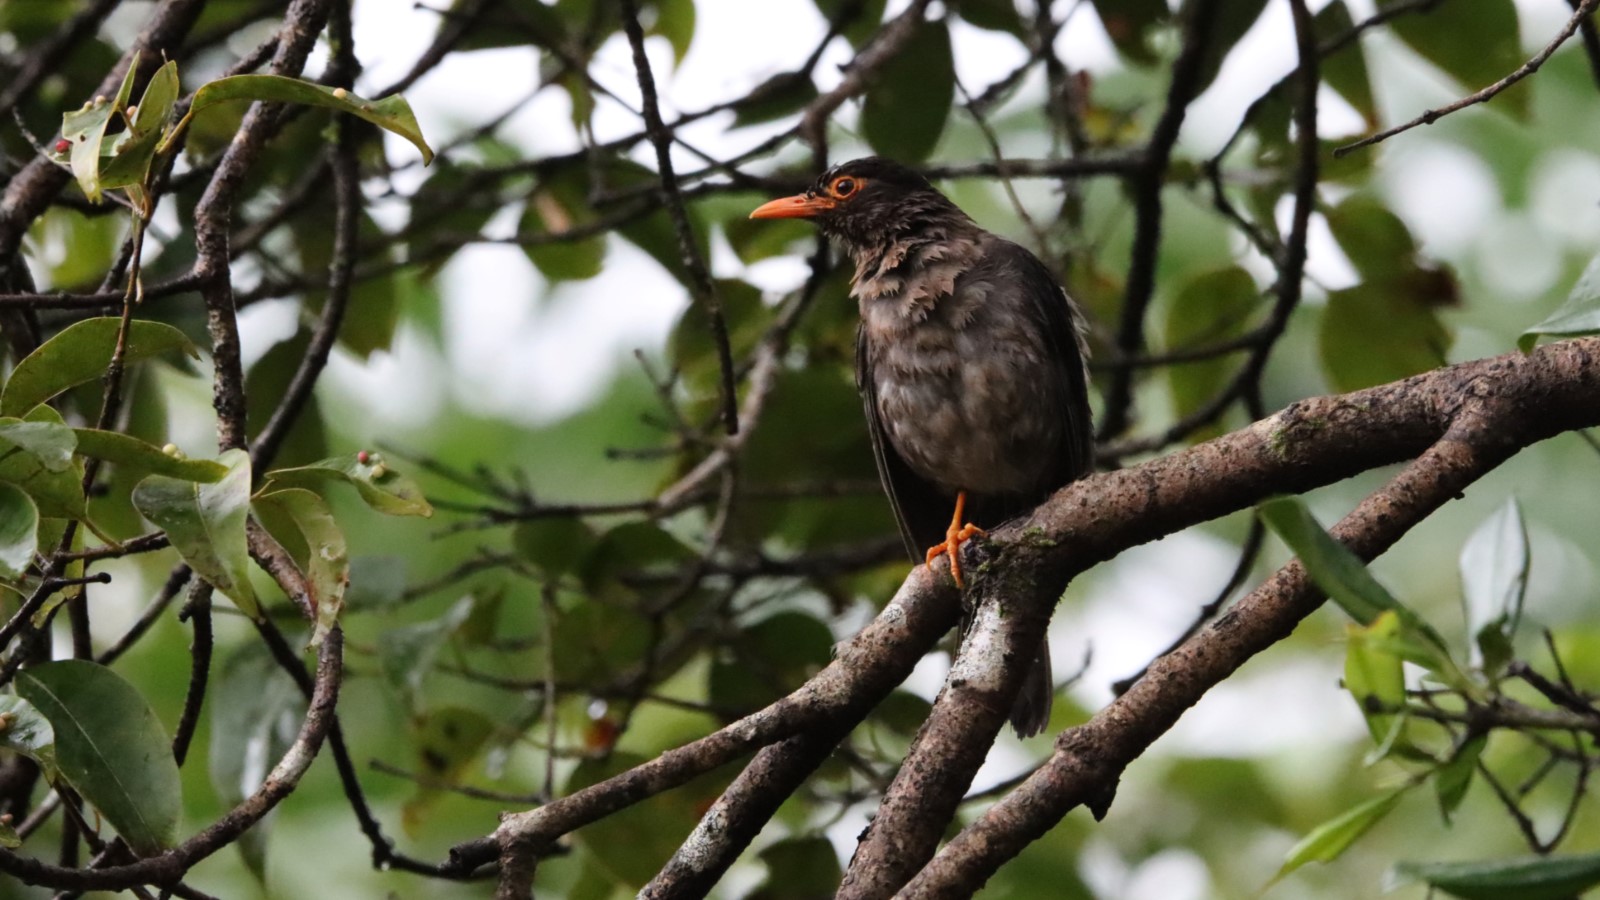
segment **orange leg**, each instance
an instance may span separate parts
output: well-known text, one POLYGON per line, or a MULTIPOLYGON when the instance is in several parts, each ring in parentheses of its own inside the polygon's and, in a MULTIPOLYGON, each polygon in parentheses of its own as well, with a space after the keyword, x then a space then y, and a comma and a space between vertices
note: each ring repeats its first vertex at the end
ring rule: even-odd
POLYGON ((925 564, 931 565, 934 560, 941 555, 949 554, 951 573, 958 588, 964 588, 960 564, 960 545, 974 536, 981 536, 987 534, 982 529, 970 523, 963 523, 965 499, 965 491, 958 492, 952 520, 947 530, 945 541, 928 549, 925 564))

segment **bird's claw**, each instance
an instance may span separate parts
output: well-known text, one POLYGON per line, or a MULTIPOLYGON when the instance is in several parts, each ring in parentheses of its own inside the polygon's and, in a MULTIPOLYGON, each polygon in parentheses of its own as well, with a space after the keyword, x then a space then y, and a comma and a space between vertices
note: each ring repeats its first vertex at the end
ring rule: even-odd
POLYGON ((964 589, 960 559, 960 548, 963 543, 975 536, 985 536, 986 532, 974 524, 968 523, 958 526, 953 522, 947 531, 945 541, 928 549, 924 563, 931 566, 935 559, 942 555, 949 555, 951 574, 958 588, 964 589))

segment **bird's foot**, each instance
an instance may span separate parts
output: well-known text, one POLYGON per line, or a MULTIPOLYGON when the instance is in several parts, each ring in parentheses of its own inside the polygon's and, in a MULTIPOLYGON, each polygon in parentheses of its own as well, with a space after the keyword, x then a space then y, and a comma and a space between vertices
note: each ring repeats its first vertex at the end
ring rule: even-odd
POLYGON ((964 589, 960 559, 960 549, 962 544, 973 537, 987 535, 984 530, 971 523, 959 524, 954 520, 947 530, 945 541, 928 549, 924 563, 930 565, 939 556, 948 554, 952 576, 958 588, 964 589))

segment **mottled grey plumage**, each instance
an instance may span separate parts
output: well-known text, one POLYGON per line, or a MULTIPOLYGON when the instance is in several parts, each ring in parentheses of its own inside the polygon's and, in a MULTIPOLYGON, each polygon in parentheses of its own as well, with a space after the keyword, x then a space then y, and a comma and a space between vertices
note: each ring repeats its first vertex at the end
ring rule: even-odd
MULTIPOLYGON (((1083 350, 1076 312, 1045 266, 1027 249, 983 230, 920 175, 890 161, 867 157, 832 168, 806 194, 767 204, 756 214, 765 217, 807 217, 843 244, 856 263, 852 292, 860 307, 856 371, 880 473, 913 559, 928 545, 943 544, 957 496, 966 493, 966 521, 989 529, 1034 507, 1056 489, 1087 472, 1091 463, 1091 428, 1083 350)), ((1048 720, 1052 691, 1048 649, 1042 645, 1010 718, 1022 737, 1040 732, 1048 720)))

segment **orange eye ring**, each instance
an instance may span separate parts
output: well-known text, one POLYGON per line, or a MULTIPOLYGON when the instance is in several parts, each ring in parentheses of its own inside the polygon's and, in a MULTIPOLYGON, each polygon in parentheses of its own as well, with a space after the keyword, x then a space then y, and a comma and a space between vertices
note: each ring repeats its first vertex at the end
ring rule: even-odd
POLYGON ((829 188, 834 197, 841 199, 846 198, 854 194, 859 188, 858 180, 849 176, 841 176, 834 179, 829 188))

